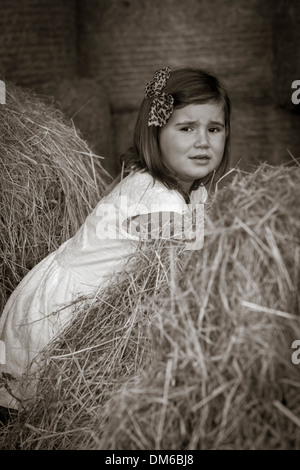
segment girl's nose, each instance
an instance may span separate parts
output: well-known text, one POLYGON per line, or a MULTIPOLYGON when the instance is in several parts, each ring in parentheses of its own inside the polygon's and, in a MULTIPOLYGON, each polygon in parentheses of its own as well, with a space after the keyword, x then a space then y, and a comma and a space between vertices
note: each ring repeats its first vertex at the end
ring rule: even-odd
POLYGON ((209 145, 208 138, 207 134, 205 130, 199 130, 196 134, 195 143, 196 144, 194 144, 196 148, 207 148, 209 145))

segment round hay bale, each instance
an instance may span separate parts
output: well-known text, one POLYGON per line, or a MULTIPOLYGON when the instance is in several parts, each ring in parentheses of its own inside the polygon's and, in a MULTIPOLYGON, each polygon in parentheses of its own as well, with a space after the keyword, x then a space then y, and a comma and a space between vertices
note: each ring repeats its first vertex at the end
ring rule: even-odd
POLYGON ((79 129, 83 139, 87 142, 91 150, 99 155, 103 155, 102 165, 110 175, 117 176, 118 172, 118 160, 112 156, 116 154, 113 144, 112 121, 110 106, 110 99, 105 87, 100 79, 82 78, 74 78, 59 81, 59 83, 53 82, 45 83, 36 88, 37 91, 54 97, 58 107, 63 113, 67 117, 72 120, 76 128, 79 129))
POLYGON ((128 450, 273 449, 298 449, 300 444, 300 366, 292 362, 292 342, 300 337, 299 292, 300 276, 300 219, 299 215, 300 167, 262 165, 252 173, 236 172, 232 181, 216 193, 213 203, 206 209, 205 240, 202 250, 185 252, 178 248, 154 244, 137 253, 136 264, 125 280, 112 280, 111 287, 96 298, 82 306, 73 323, 43 353, 44 362, 36 399, 26 405, 18 417, 3 429, 1 448, 42 449, 128 450))
POLYGON ((96 204, 106 188, 109 176, 101 165, 99 157, 92 153, 87 144, 81 137, 75 128, 68 123, 63 114, 59 111, 48 100, 6 82, 6 104, 0 106, 0 121, 1 137, 0 142, 1 170, 0 177, 1 191, 0 250, 2 261, 0 274, 1 294, 0 306, 2 311, 9 295, 29 270, 67 239, 73 235, 96 204))

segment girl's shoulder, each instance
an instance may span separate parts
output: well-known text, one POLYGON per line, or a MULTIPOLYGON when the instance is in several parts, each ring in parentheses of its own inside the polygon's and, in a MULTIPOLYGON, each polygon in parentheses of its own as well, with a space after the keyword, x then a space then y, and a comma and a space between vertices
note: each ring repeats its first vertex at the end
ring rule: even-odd
POLYGON ((191 192, 190 197, 190 202, 193 204, 203 204, 207 201, 208 195, 208 193, 205 187, 200 185, 198 189, 191 192))
POLYGON ((111 192, 106 198, 105 202, 117 204, 121 206, 125 204, 130 206, 135 205, 143 205, 148 211, 152 212, 151 207, 156 204, 166 207, 176 205, 180 211, 182 210, 185 204, 184 198, 182 196, 177 190, 169 189, 159 181, 152 177, 152 175, 147 171, 140 171, 132 172, 121 181, 111 192))

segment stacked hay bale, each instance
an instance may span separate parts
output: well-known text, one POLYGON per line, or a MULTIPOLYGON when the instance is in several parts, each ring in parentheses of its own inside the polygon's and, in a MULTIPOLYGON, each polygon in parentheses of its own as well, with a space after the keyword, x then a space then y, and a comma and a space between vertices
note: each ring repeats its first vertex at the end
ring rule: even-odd
POLYGON ((53 81, 45 83, 35 88, 37 92, 45 94, 54 97, 57 108, 61 110, 63 114, 71 120, 80 132, 83 139, 87 141, 90 148, 93 152, 104 157, 101 162, 103 167, 113 176, 117 176, 120 166, 118 160, 115 156, 120 151, 112 147, 117 147, 114 142, 112 129, 113 125, 110 106, 110 98, 104 85, 100 79, 82 78, 71 77, 73 78, 59 81, 59 83, 53 81))
POLYGON ((0 106, 0 128, 1 132, 0 143, 1 169, 0 175, 1 191, 0 251, 2 260, 0 275, 1 293, 1 312, 9 295, 26 273, 43 258, 59 247, 61 243, 74 234, 97 202, 111 179, 101 165, 101 158, 94 155, 76 130, 49 101, 28 91, 7 83, 6 88, 6 104, 0 106))
POLYGON ((274 167, 263 165, 251 174, 237 172, 231 182, 215 194, 213 204, 206 210, 205 239, 203 250, 186 252, 177 247, 155 244, 138 252, 134 269, 127 271, 128 279, 112 279, 111 287, 81 308, 73 323, 43 352, 45 362, 36 399, 26 405, 16 420, 3 429, 1 448, 42 449, 112 449, 116 450, 153 449, 189 450, 194 449, 297 449, 300 445, 300 366, 292 361, 292 342, 300 337, 299 293, 300 227, 299 207, 300 187, 300 167, 274 167))

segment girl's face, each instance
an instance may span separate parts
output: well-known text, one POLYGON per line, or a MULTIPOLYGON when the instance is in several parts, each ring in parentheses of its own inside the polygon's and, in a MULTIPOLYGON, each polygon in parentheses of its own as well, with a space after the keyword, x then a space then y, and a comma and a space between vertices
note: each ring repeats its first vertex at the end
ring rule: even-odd
POLYGON ((217 168, 222 160, 226 138, 225 120, 223 106, 220 104, 211 102, 203 104, 192 104, 180 109, 175 109, 167 123, 160 131, 159 140, 163 163, 181 180, 183 189, 188 192, 194 180, 202 178, 210 173, 217 168))

